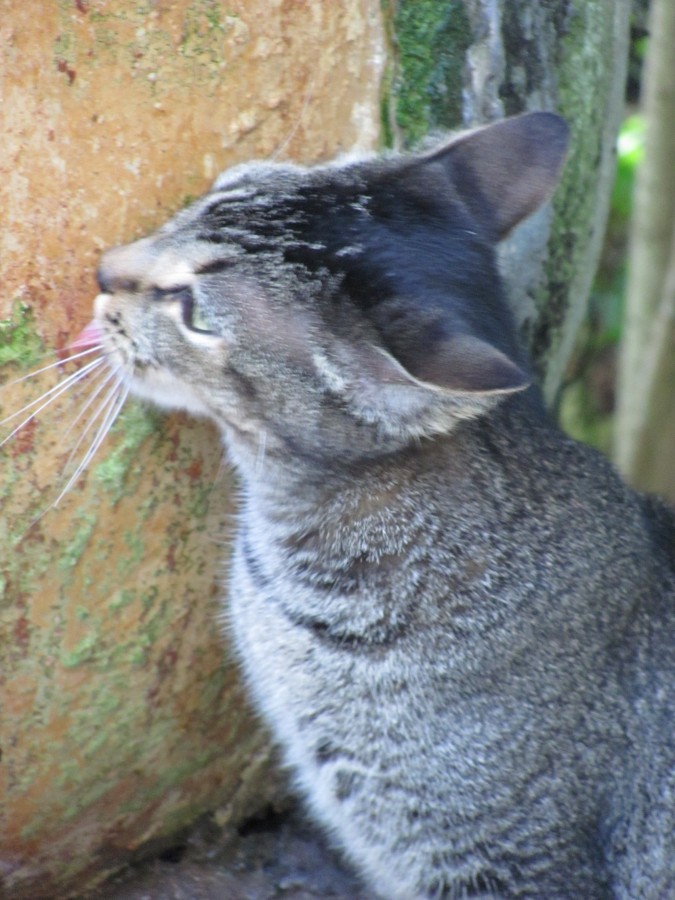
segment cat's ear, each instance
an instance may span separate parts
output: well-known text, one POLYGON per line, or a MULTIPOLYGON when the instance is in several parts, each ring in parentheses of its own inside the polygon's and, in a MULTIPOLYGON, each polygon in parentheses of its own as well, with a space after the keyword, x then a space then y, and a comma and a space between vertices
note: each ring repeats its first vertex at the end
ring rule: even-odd
POLYGON ((555 188, 567 151, 569 128, 562 118, 552 113, 536 112, 503 120, 460 136, 445 147, 420 158, 420 163, 442 166, 452 186, 477 220, 485 226, 496 240, 500 240, 521 221, 532 213, 547 200, 555 188))
POLYGON ((496 393, 508 393, 524 389, 531 383, 528 375, 505 354, 484 340, 468 334, 458 334, 436 341, 431 347, 427 347, 413 358, 409 353, 405 360, 405 368, 416 380, 434 388, 453 392, 489 394, 496 393))
POLYGON ((390 422, 422 421, 428 413, 449 398, 454 411, 464 405, 476 415, 484 401, 525 389, 531 383, 528 375, 503 353, 488 343, 470 335, 458 335, 437 342, 413 360, 409 355, 404 364, 386 349, 368 343, 342 344, 337 353, 340 375, 323 356, 322 373, 332 390, 345 395, 351 405, 390 422))

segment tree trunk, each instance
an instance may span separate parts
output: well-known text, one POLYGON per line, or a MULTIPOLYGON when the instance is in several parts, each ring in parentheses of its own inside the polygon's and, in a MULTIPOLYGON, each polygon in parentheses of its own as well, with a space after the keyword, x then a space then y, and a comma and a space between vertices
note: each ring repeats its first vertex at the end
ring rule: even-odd
POLYGON ((672 58, 675 41, 675 5, 669 0, 653 0, 649 25, 650 41, 643 82, 643 103, 646 122, 645 155, 637 173, 629 251, 627 296, 619 375, 619 390, 615 437, 616 461, 626 477, 638 487, 663 494, 675 501, 675 302, 675 65, 672 58))
POLYGON ((394 15, 398 65, 389 129, 400 139, 414 142, 431 129, 473 125, 529 110, 548 109, 562 113, 571 127, 570 155, 552 206, 532 217, 503 247, 503 264, 515 309, 536 364, 548 403, 554 406, 586 306, 603 239, 614 169, 616 136, 622 115, 627 61, 630 0, 563 0, 551 4, 528 0, 400 0, 394 15))
MULTIPOLYGON (((90 317, 94 264, 101 249, 147 232, 207 185, 219 169, 241 159, 270 156, 310 161, 378 142, 382 73, 387 74, 383 120, 390 142, 413 143, 430 129, 462 127, 530 109, 558 109, 571 123, 570 160, 554 204, 520 229, 504 249, 504 263, 519 320, 530 343, 550 401, 554 400, 586 300, 604 224, 625 69, 629 0, 562 0, 553 4, 522 0, 404 0, 381 9, 380 0, 271 4, 256 0, 181 0, 160 4, 64 0, 41 9, 0 0, 4 36, 2 153, 0 363, 4 382, 36 367, 40 348, 63 348, 90 317)), ((80 894, 134 855, 162 845, 202 814, 220 808, 219 821, 233 821, 275 792, 267 739, 250 716, 214 623, 220 606, 222 535, 230 510, 228 477, 220 478, 218 438, 208 426, 176 416, 160 417, 132 404, 87 473, 56 509, 52 508, 69 454, 62 437, 62 409, 31 422, 0 451, 2 521, 0 573, 2 805, 0 812, 0 877, 13 900, 80 894)), ((0 399, 5 416, 53 386, 57 377, 46 373, 3 390, 0 399)))
MULTIPOLYGON (((137 854, 158 849, 209 810, 227 823, 259 808, 278 788, 268 739, 250 713, 220 629, 224 548, 232 511, 232 477, 220 470, 222 450, 214 428, 178 415, 159 416, 132 402, 84 475, 54 510, 75 437, 65 433, 80 407, 65 395, 0 449, 0 896, 20 900, 78 895, 137 854)), ((383 46, 379 2, 271 4, 262 0, 141 2, 82 0, 24 4, 0 0, 2 102, 0 237, 0 379, 5 383, 38 366, 40 353, 65 346, 91 318, 95 264, 101 249, 141 236, 206 188, 222 167, 254 156, 323 160, 355 146, 374 147, 379 130, 379 85, 383 46)), ((56 384, 54 370, 2 390, 0 420, 56 384)))

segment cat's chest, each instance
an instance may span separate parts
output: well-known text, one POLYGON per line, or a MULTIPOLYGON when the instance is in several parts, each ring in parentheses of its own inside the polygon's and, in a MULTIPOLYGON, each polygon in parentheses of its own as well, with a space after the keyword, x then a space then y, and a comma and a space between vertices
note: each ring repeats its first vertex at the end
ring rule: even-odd
MULTIPOLYGON (((331 636, 309 617, 303 622, 288 609, 322 607, 320 594, 312 605, 311 591, 306 589, 305 604, 299 603, 297 596, 285 596, 282 584, 263 592, 241 557, 234 564, 230 609, 232 629, 246 678, 257 705, 272 726, 288 761, 311 786, 311 791, 320 794, 329 782, 334 791, 332 768, 348 759, 348 768, 366 773, 386 759, 411 757, 422 721, 432 719, 439 695, 432 670, 409 652, 411 638, 387 636, 373 646, 331 636)), ((356 596, 349 596, 347 602, 357 602, 356 596)))
POLYGON ((469 593, 487 597, 494 584, 490 565, 482 556, 449 556, 435 566, 430 562, 426 538, 417 533, 415 541, 389 545, 389 553, 380 552, 376 559, 364 559, 359 550, 322 565, 289 565, 276 541, 260 541, 244 527, 235 548, 228 615, 244 670, 257 702, 286 746, 297 746, 297 755, 304 756, 328 734, 342 734, 347 741, 357 734, 395 735, 401 746, 410 741, 413 754, 418 730, 437 722, 445 745, 454 743, 445 717, 452 719, 451 706, 457 704, 456 739, 460 745, 471 728, 459 720, 472 711, 461 713, 467 678, 480 669, 488 682, 501 676, 488 673, 494 658, 484 633, 500 626, 501 613, 496 603, 495 612, 470 610, 469 593))
POLYGON ((502 678, 496 673, 485 679, 486 692, 473 694, 463 672, 468 650, 455 644, 456 638, 435 634, 422 627, 389 642, 369 646, 344 644, 290 618, 282 605, 258 589, 241 558, 235 563, 230 605, 232 631, 251 694, 283 750, 285 761, 292 767, 319 814, 333 824, 345 814, 344 791, 371 797, 393 781, 404 791, 417 792, 438 783, 438 766, 443 770, 447 804, 454 806, 458 815, 469 814, 478 796, 506 791, 491 760, 501 759, 503 765, 535 768, 536 750, 529 725, 533 715, 531 699, 525 691, 512 694, 501 687, 502 678), (420 740, 426 750, 420 756, 420 740))

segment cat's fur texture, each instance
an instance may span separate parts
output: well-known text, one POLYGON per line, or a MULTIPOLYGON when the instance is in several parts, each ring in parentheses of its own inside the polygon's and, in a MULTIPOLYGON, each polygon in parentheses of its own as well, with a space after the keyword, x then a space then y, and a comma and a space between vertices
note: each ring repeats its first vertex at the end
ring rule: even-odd
POLYGON ((126 367, 136 392, 164 405, 184 407, 217 421, 244 486, 230 594, 232 628, 251 692, 280 743, 312 810, 378 893, 390 899, 478 897, 667 899, 675 897, 675 607, 672 516, 666 509, 626 488, 602 457, 564 437, 547 419, 517 340, 496 267, 495 243, 551 194, 565 153, 567 129, 558 117, 545 113, 519 117, 464 135, 428 155, 355 161, 311 168, 261 163, 236 167, 219 178, 212 191, 149 237, 103 255, 96 318, 109 356, 126 367))

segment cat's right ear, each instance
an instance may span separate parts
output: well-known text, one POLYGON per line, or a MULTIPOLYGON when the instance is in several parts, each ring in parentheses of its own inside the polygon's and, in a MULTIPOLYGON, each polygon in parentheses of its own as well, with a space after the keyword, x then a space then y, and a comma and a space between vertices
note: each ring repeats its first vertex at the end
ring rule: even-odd
POLYGON ((501 240, 521 221, 530 215, 549 198, 557 184, 567 150, 569 131, 566 121, 554 113, 536 112, 511 118, 488 125, 462 135, 443 147, 417 159, 422 167, 430 165, 437 171, 441 167, 452 188, 469 209, 474 218, 482 224, 494 240, 501 240))

